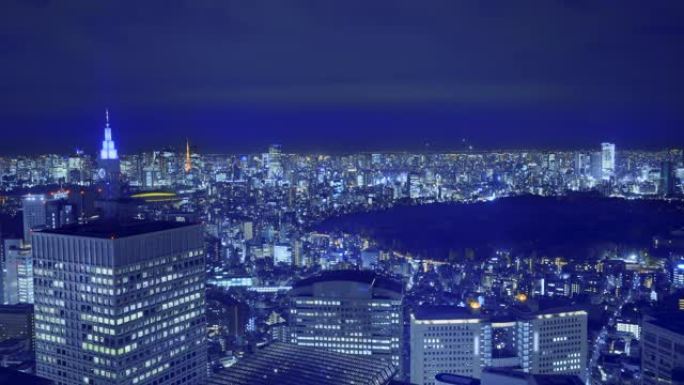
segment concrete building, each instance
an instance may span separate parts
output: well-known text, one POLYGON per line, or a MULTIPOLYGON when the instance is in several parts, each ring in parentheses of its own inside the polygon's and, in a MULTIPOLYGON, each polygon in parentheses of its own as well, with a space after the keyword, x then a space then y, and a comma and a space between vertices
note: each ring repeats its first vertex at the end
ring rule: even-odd
POLYGON ((483 362, 482 348, 488 336, 485 335, 485 321, 479 315, 462 308, 448 307, 425 307, 415 310, 410 316, 410 344, 411 348, 410 373, 410 382, 414 384, 435 385, 435 378, 438 373, 447 372, 469 377, 480 378, 483 362))
POLYGON ((462 308, 429 306, 416 309, 410 314, 410 373, 411 383, 422 385, 436 385, 435 377, 439 372, 480 379, 484 367, 515 368, 524 373, 546 375, 544 374, 582 375, 588 355, 587 336, 587 311, 570 308, 531 309, 526 306, 521 306, 512 311, 509 319, 491 319, 481 315, 476 311, 462 308), (505 351, 495 349, 495 345, 506 346, 505 351))
POLYGON ((602 164, 602 178, 605 180, 609 180, 615 176, 616 150, 615 144, 611 143, 601 143, 602 151, 602 164))
POLYGON ((31 247, 25 243, 20 239, 4 239, 4 251, 5 259, 3 271, 3 303, 11 305, 21 303, 33 304, 34 300, 33 269, 33 260, 31 247))
POLYGON ((572 308, 553 308, 544 310, 517 313, 516 342, 523 372, 535 374, 561 374, 582 375, 586 364, 588 351, 587 322, 588 315, 586 311, 572 308))
POLYGON ((346 354, 380 357, 393 364, 395 368, 400 368, 401 344, 402 338, 403 288, 401 283, 366 271, 339 270, 327 272, 301 281, 295 284, 290 292, 290 312, 288 325, 290 330, 290 342, 298 345, 314 347, 346 354))
POLYGON ((160 222, 134 222, 125 224, 112 222, 98 222, 34 233, 36 358, 38 375, 53 380, 56 385, 173 384, 202 384, 206 382, 207 364, 204 280, 205 271, 202 230, 200 225, 160 222))
POLYGON ((651 316, 645 316, 642 321, 641 338, 641 354, 642 384, 646 385, 661 384, 684 384, 684 316, 679 311, 651 316))
POLYGON ((29 245, 31 241, 31 229, 40 228, 45 226, 47 222, 47 212, 46 207, 47 201, 46 196, 42 194, 36 195, 27 195, 22 200, 22 210, 23 238, 29 245))

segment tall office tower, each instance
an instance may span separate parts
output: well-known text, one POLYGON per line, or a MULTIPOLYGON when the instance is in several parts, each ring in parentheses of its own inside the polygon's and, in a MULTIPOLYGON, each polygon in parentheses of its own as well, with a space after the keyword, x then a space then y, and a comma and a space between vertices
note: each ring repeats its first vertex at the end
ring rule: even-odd
POLYGON ((96 222, 34 233, 36 349, 37 374, 55 381, 56 385, 96 384, 100 385, 205 384, 207 367, 204 279, 205 271, 202 230, 200 225, 163 222, 96 222))
POLYGON ((68 194, 66 193, 61 195, 57 195, 56 198, 50 199, 47 202, 45 206, 46 212, 46 220, 45 227, 48 228, 53 229, 77 223, 78 210, 75 204, 67 200, 68 194))
POLYGON ((400 362, 402 334, 403 290, 402 284, 367 271, 353 271, 342 270, 328 272, 297 282, 290 293, 290 312, 288 325, 290 329, 290 341, 296 345, 316 347, 343 353, 379 357, 399 368, 400 362))
POLYGON ((81 184, 86 181, 85 165, 87 163, 87 159, 84 157, 82 152, 78 151, 74 154, 70 155, 67 161, 67 182, 73 184, 81 184))
POLYGON ((669 384, 676 384, 681 383, 673 378, 684 369, 684 346, 684 317, 681 311, 677 312, 658 314, 654 316, 645 316, 642 321, 641 340, 641 359, 642 385, 669 384))
POLYGON ((29 244, 31 243, 31 230, 45 226, 47 222, 47 215, 46 206, 47 200, 45 195, 40 194, 38 195, 27 195, 23 197, 22 202, 23 237, 24 241, 29 244))
POLYGON ((281 161, 281 145, 272 145, 269 149, 267 156, 267 160, 266 164, 267 168, 267 180, 271 181, 275 181, 283 176, 283 169, 281 161))
POLYGON ((670 196, 674 195, 675 191, 675 182, 673 165, 671 161, 664 161, 661 163, 661 167, 660 184, 659 193, 664 196, 670 196))
POLYGON ((461 308, 449 307, 426 307, 418 309, 410 315, 410 380, 411 384, 434 385, 436 375, 442 372, 452 373, 475 378, 480 378, 484 358, 481 352, 486 343, 484 323, 480 316, 461 308))
POLYGON ((609 180, 615 176, 615 144, 611 143, 602 143, 602 179, 605 180, 609 180))
POLYGON ((581 153, 577 152, 575 156, 574 164, 575 170, 575 174, 583 176, 590 174, 591 170, 591 154, 585 153, 581 153))
POLYGON ((54 198, 49 199, 44 195, 40 194, 38 195, 27 195, 22 198, 22 211, 24 242, 29 245, 31 244, 31 236, 32 230, 37 229, 49 228, 52 229, 67 225, 76 223, 77 219, 77 207, 66 199, 69 194, 62 194, 58 195, 54 198))
POLYGON ((480 379, 484 367, 515 368, 530 374, 564 374, 581 376, 587 360, 587 312, 583 310, 556 308, 533 310, 526 306, 514 309, 508 319, 490 319, 459 308, 433 307, 423 307, 414 310, 410 318, 410 382, 419 385, 436 385, 435 376, 440 373, 448 373, 480 379))
POLYGON ((587 342, 587 311, 574 309, 553 308, 546 310, 519 313, 516 328, 516 342, 521 366, 523 371, 534 374, 566 374, 583 375, 587 360, 588 349, 587 342))
POLYGON ((4 239, 4 251, 5 259, 3 275, 3 303, 11 305, 21 303, 33 304, 34 300, 33 269, 33 264, 32 251, 30 246, 25 244, 22 239, 4 239))
POLYGON ((120 179, 120 162, 115 144, 112 137, 112 130, 110 126, 108 110, 106 110, 106 119, 104 131, 104 137, 97 164, 99 168, 97 172, 97 179, 103 196, 107 199, 113 199, 118 198, 121 192, 120 179))

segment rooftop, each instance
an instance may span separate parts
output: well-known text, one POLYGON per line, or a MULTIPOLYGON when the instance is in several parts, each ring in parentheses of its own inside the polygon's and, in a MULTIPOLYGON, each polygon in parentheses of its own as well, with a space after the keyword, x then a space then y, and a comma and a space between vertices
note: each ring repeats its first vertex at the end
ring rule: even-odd
POLYGON ((440 373, 435 376, 436 380, 446 384, 455 385, 480 385, 480 380, 470 377, 463 376, 454 374, 444 373, 440 373))
POLYGON ((481 318, 481 315, 474 313, 466 308, 451 306, 422 306, 414 309, 414 317, 419 320, 440 320, 463 319, 474 319, 481 318))
POLYGON ((320 282, 343 281, 350 281, 354 282, 365 283, 374 287, 386 289, 401 293, 403 288, 402 283, 393 279, 379 275, 371 271, 361 270, 334 270, 332 271, 327 271, 299 281, 294 284, 292 288, 298 288, 315 284, 320 282))
POLYGON ((652 318, 644 319, 644 321, 675 333, 680 334, 684 334, 684 314, 680 311, 669 311, 654 314, 652 318))
POLYGON ((390 382, 395 373, 392 365, 376 358, 356 356, 325 351, 317 349, 282 343, 274 343, 239 361, 235 365, 216 374, 209 380, 208 385, 336 385, 342 384, 371 385, 384 385, 390 382))
POLYGON ((67 235, 94 238, 105 238, 114 239, 179 228, 194 225, 189 223, 177 222, 145 221, 132 221, 128 222, 110 221, 95 221, 87 224, 67 226, 56 229, 52 229, 40 231, 41 233, 67 235))
MULTIPOLYGON (((486 368, 483 373, 482 380, 483 384, 487 384, 491 378, 489 375, 502 376, 514 379, 526 380, 528 384, 545 385, 583 385, 582 381, 578 376, 572 375, 556 374, 558 375, 548 375, 530 374, 505 368, 486 368)), ((501 383, 497 381, 496 383, 501 383)))

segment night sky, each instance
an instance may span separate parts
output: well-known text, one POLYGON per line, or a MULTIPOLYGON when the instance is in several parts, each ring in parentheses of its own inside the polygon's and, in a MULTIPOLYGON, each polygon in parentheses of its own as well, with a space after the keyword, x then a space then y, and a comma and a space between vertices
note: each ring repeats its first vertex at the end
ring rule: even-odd
POLYGON ((183 145, 186 136, 201 153, 263 151, 270 142, 283 143, 285 151, 442 150, 462 148, 464 138, 476 148, 597 148, 601 141, 615 141, 619 148, 648 148, 681 147, 684 143, 684 1, 596 1, 592 0, 540 1, 428 1, 424 0, 264 1, 92 1, 4 0, 0 6, 0 154, 69 152, 78 147, 95 154, 101 136, 105 109, 109 106, 115 138, 122 153, 183 145))

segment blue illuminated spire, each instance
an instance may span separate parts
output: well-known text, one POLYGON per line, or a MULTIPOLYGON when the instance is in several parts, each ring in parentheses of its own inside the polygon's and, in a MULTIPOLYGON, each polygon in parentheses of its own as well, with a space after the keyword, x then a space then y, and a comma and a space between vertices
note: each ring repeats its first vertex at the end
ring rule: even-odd
POLYGON ((111 128, 109 124, 109 116, 108 109, 106 109, 106 122, 104 134, 104 139, 102 143, 102 147, 100 155, 100 159, 118 159, 118 153, 114 142, 112 138, 111 128))

